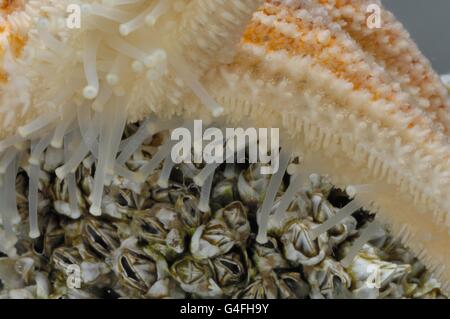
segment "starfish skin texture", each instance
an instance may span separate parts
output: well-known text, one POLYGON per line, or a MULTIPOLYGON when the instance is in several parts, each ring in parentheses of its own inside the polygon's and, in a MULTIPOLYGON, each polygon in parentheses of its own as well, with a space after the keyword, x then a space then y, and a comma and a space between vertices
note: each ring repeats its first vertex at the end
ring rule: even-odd
POLYGON ((447 132, 448 126, 448 112, 446 108, 446 92, 442 90, 442 86, 438 84, 440 80, 432 69, 427 59, 421 54, 416 45, 407 32, 389 11, 383 10, 381 19, 383 23, 382 30, 367 27, 367 15, 366 8, 371 4, 381 5, 380 1, 355 0, 351 1, 331 1, 323 0, 319 2, 328 11, 332 21, 338 23, 358 44, 365 52, 373 56, 378 64, 383 67, 392 79, 400 84, 401 91, 409 94, 408 103, 413 104, 427 112, 436 123, 441 123, 447 132))
MULTIPOLYGON (((324 0, 246 1, 202 0, 184 1, 179 10, 168 9, 156 20, 147 20, 131 31, 128 23, 147 7, 151 13, 158 1, 139 1, 132 7, 109 6, 109 2, 84 1, 85 25, 78 31, 60 27, 68 2, 48 0, 45 7, 31 4, 5 15, 0 54, 3 62, 0 116, 0 137, 8 141, 19 134, 19 138, 29 138, 24 126, 38 118, 52 122, 56 113, 64 120, 71 107, 90 106, 107 114, 109 110, 104 94, 126 105, 126 117, 131 123, 155 114, 163 118, 181 117, 207 119, 235 125, 280 128, 285 148, 301 159, 301 169, 330 175, 336 186, 366 185, 366 191, 358 192, 354 197, 391 227, 393 233, 429 267, 448 289, 450 278, 450 146, 448 138, 449 114, 446 91, 427 60, 392 14, 382 8, 382 28, 373 30, 366 26, 368 4, 382 4, 378 1, 354 0, 324 0)), ((9 142, 0 144, 5 149, 9 142)))

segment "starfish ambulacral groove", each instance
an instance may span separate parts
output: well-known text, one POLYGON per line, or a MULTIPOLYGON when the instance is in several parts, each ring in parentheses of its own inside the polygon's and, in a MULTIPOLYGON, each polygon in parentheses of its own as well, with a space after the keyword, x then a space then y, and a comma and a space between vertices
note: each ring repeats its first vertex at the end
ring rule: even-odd
MULTIPOLYGON (((89 212, 100 216, 102 189, 112 172, 124 176, 130 173, 116 155, 128 147, 119 144, 125 122, 133 122, 155 115, 177 126, 185 119, 196 118, 245 126, 279 127, 284 141, 280 167, 285 169, 273 176, 258 218, 260 230, 258 240, 264 243, 270 208, 284 170, 296 176, 312 172, 329 174, 336 185, 347 188, 355 200, 340 212, 342 216, 363 206, 379 213, 377 218, 391 226, 393 232, 425 262, 446 285, 450 280, 450 145, 448 140, 449 112, 446 103, 447 94, 438 77, 399 22, 387 11, 382 9, 383 28, 371 29, 366 26, 366 7, 374 3, 382 7, 381 2, 364 0, 226 0, 139 0, 81 1, 82 25, 79 30, 64 27, 67 5, 78 1, 43 0, 24 3, 17 1, 14 9, 8 8, 2 19, 0 56, 4 65, 0 70, 1 92, 0 116, 4 172, 2 195, 5 200, 14 190, 14 171, 25 161, 19 155, 31 140, 31 156, 25 160, 30 179, 30 236, 39 236, 36 213, 39 158, 48 146, 59 147, 71 143, 64 138, 69 131, 80 128, 82 140, 75 154, 55 174, 66 179, 89 152, 98 158, 92 204, 89 212)), ((14 224, 18 223, 14 201, 8 201, 2 217, 4 231, 3 250, 12 253, 14 224)), ((168 155, 169 145, 165 145, 159 155, 140 176, 130 174, 131 178, 143 178, 168 155)), ((208 176, 205 172, 196 182, 208 188, 208 176)))

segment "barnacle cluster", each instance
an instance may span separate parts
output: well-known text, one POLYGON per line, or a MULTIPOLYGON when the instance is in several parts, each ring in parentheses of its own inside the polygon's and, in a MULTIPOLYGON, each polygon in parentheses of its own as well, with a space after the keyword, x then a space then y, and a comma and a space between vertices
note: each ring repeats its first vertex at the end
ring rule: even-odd
MULTIPOLYGON (((103 216, 93 217, 87 211, 92 198, 95 163, 92 156, 85 158, 75 172, 78 213, 71 211, 69 183, 55 175, 54 170, 64 159, 64 151, 56 148, 48 148, 45 153, 39 185, 40 238, 32 239, 28 236, 26 227, 20 227, 15 255, 0 257, 0 298, 220 298, 224 297, 245 298, 444 298, 439 283, 412 254, 390 236, 387 230, 379 228, 375 237, 346 265, 342 261, 373 216, 360 209, 314 239, 310 231, 324 224, 349 200, 345 192, 334 188, 327 177, 313 174, 292 195, 281 223, 275 216, 293 179, 287 176, 277 192, 275 203, 271 210, 268 231, 268 240, 264 245, 257 242, 257 215, 270 182, 270 175, 260 175, 260 164, 227 164, 217 170, 212 181, 210 199, 206 202, 206 209, 202 209, 202 192, 192 179, 202 168, 204 164, 180 164, 175 167, 167 180, 161 181, 163 167, 159 167, 141 184, 115 176, 106 188, 102 200, 103 216)), ((147 138, 124 164, 133 170, 152 157, 168 135, 163 132, 147 138)), ((25 171, 20 169, 17 180, 17 202, 20 214, 25 222, 28 218, 28 183, 25 171)), ((124 140, 140 130, 136 124, 126 127, 124 140)))

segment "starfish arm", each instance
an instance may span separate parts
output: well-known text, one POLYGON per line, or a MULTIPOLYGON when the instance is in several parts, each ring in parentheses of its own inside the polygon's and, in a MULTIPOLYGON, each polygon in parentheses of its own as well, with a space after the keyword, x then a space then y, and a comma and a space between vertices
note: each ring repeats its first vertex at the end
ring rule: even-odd
POLYGON ((81 28, 70 29, 60 25, 65 20, 66 9, 74 1, 44 0, 34 2, 14 13, 27 22, 22 25, 15 25, 12 13, 5 17, 11 21, 11 28, 3 33, 6 38, 3 48, 11 46, 10 35, 18 33, 18 28, 29 37, 21 48, 21 53, 7 60, 2 58, 4 75, 11 78, 1 85, 7 97, 2 95, 8 108, 2 115, 4 124, 0 136, 5 137, 14 134, 18 127, 45 113, 58 112, 68 103, 84 104, 99 108, 108 101, 106 90, 111 90, 113 96, 127 95, 128 121, 138 121, 152 113, 163 113, 168 117, 185 112, 194 112, 180 102, 187 96, 193 100, 199 99, 210 111, 220 113, 220 107, 203 88, 200 77, 209 69, 231 61, 243 32, 254 11, 262 4, 263 0, 233 1, 211 0, 194 0, 181 2, 172 0, 159 0, 139 2, 135 5, 117 6, 112 2, 85 1, 79 4, 81 8, 81 28), (10 96, 13 91, 20 91, 20 100, 10 96), (27 81, 10 81, 23 76, 27 81), (53 7, 51 16, 45 9, 53 7), (9 70, 5 70, 6 65, 14 65, 9 70))
POLYGON ((338 1, 320 0, 320 5, 327 9, 333 21, 339 24, 361 47, 366 52, 372 55, 376 60, 410 96, 409 101, 416 104, 431 116, 435 122, 443 125, 447 131, 449 124, 449 114, 446 102, 447 93, 440 83, 440 79, 432 69, 429 61, 420 51, 415 43, 399 21, 395 19, 394 15, 383 7, 380 1, 362 0, 354 0, 338 1), (381 10, 381 28, 368 28, 367 23, 369 5, 377 4, 381 10))
MULTIPOLYGON (((449 143, 446 135, 432 117, 419 106, 408 102, 401 97, 403 92, 393 77, 383 74, 381 65, 367 52, 341 27, 330 27, 325 18, 320 19, 326 12, 283 5, 279 3, 268 3, 262 10, 256 13, 244 36, 240 51, 233 64, 210 74, 211 86, 209 90, 217 94, 217 98, 226 108, 227 116, 235 122, 251 121, 260 127, 281 127, 292 141, 294 152, 301 154, 306 167, 310 166, 315 171, 331 175, 337 185, 347 185, 352 183, 374 185, 373 191, 359 198, 367 207, 380 212, 381 219, 389 222, 395 234, 419 256, 448 284, 450 277, 450 261, 448 251, 450 244, 450 208, 448 204, 450 191, 449 143), (214 83, 212 79, 220 77, 223 81, 214 83)), ((435 82, 437 92, 441 90, 441 83, 435 82)), ((429 67, 427 72, 433 72, 429 67)))
POLYGON ((28 39, 26 28, 25 14, 23 12, 23 1, 15 1, 4 5, 0 9, 0 127, 2 127, 0 137, 4 137, 9 135, 14 134, 15 127, 14 123, 16 118, 21 116, 24 112, 24 105, 27 109, 27 95, 20 92, 26 80, 23 75, 23 71, 17 63, 17 59, 21 56, 24 47, 28 39))

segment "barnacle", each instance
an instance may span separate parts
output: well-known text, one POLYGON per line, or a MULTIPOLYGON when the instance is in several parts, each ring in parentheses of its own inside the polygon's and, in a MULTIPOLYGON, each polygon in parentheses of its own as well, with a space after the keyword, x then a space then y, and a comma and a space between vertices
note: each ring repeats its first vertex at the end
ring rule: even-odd
MULTIPOLYGON (((64 0, 10 1, 1 8, 0 27, 0 144, 1 202, 0 250, 14 259, 18 253, 16 245, 26 218, 29 223, 28 235, 34 239, 44 236, 38 217, 43 214, 48 183, 42 177, 48 169, 58 178, 56 201, 62 202, 54 209, 70 219, 82 219, 79 226, 73 226, 75 239, 82 235, 87 256, 102 260, 122 248, 120 230, 127 233, 127 210, 122 208, 137 201, 109 185, 139 192, 145 182, 161 187, 155 193, 173 206, 185 228, 172 238, 159 220, 155 220, 165 240, 177 238, 169 254, 172 259, 181 248, 177 243, 185 233, 193 238, 190 246, 194 257, 188 256, 171 266, 172 277, 189 293, 221 295, 224 291, 215 278, 214 268, 205 261, 228 253, 239 241, 227 228, 229 223, 211 214, 212 205, 225 201, 224 190, 213 189, 216 164, 183 166, 185 175, 197 184, 198 193, 170 178, 175 166, 170 155, 174 144, 163 132, 182 125, 192 130, 191 118, 215 124, 281 128, 282 146, 278 171, 271 176, 256 176, 250 168, 237 177, 238 192, 225 187, 229 199, 238 193, 244 203, 257 208, 255 222, 259 225, 255 245, 270 245, 273 236, 279 236, 289 251, 288 261, 307 266, 321 265, 328 269, 338 269, 327 264, 324 236, 337 245, 353 234, 355 227, 350 215, 362 207, 377 213, 377 219, 389 225, 393 234, 413 251, 447 287, 450 279, 449 202, 450 191, 447 92, 408 34, 389 12, 382 9, 383 29, 366 27, 366 8, 370 2, 381 6, 379 1, 357 0, 226 0, 64 0), (292 211, 308 211, 303 200, 291 203, 296 193, 313 172, 330 176, 334 185, 346 190, 353 200, 337 211, 318 212, 317 202, 311 201, 315 211, 311 220, 299 220, 292 211), (28 176, 28 217, 24 215, 15 196, 16 176, 24 171, 28 176), (79 9, 82 18, 80 27, 70 28, 66 24, 69 4, 79 9), (126 124, 143 121, 135 133, 122 141, 126 124), (103 221, 106 216, 120 219, 113 225, 103 221), (282 183, 286 172, 292 176, 289 185, 282 183), (215 228, 220 229, 221 242, 216 242, 215 228), (119 205, 114 201, 119 197, 127 203, 119 205), (184 273, 184 269, 198 269, 196 273, 184 273)), ((130 289, 169 289, 174 279, 148 277, 130 270, 127 280, 130 289)), ((285 276, 273 275, 253 278, 247 296, 275 296, 275 283, 285 276)), ((347 268, 376 230, 375 223, 367 226, 341 263, 347 268)), ((327 280, 315 283, 314 294, 331 295, 320 290, 330 288, 327 280)), ((273 271, 277 266, 255 254, 262 269, 273 271)), ((139 252, 128 253, 119 260, 142 262, 139 252)), ((146 209, 152 204, 141 199, 135 210, 146 209)), ((269 255, 278 256, 279 249, 272 246, 269 255)), ((155 249, 148 246, 144 253, 153 254, 155 249)))
MULTIPOLYGON (((370 222, 370 216, 366 211, 352 217, 356 224, 352 232, 339 233, 339 241, 328 240, 345 222, 326 232, 317 239, 312 239, 306 230, 314 221, 321 226, 334 216, 343 203, 330 203, 338 189, 329 189, 327 179, 316 175, 311 177, 296 193, 291 201, 289 218, 271 230, 267 243, 261 244, 256 241, 257 231, 255 207, 244 204, 238 196, 227 202, 213 214, 205 215, 199 210, 191 210, 192 214, 202 218, 182 219, 176 204, 158 196, 150 189, 140 192, 132 192, 136 201, 128 203, 121 216, 104 214, 100 219, 91 217, 85 209, 80 217, 74 218, 54 210, 57 205, 50 201, 41 209, 40 238, 32 241, 22 229, 17 245, 17 256, 0 257, 0 297, 5 298, 117 298, 201 298, 222 297, 245 298, 381 298, 444 298, 440 283, 416 258, 386 231, 379 232, 376 237, 364 246, 347 267, 342 261, 362 233, 364 225, 370 222), (321 204, 328 209, 326 214, 318 215, 313 203, 320 194, 321 204), (153 201, 152 207, 142 210, 136 208, 141 199, 153 201), (73 271, 75 265, 79 266, 78 286, 73 271), (374 275, 369 269, 379 269, 374 275), (197 220, 199 224, 192 224, 192 220, 197 220)), ((183 195, 199 196, 198 191, 192 187, 192 178, 184 176, 183 195)), ((226 174, 220 167, 212 189, 220 188, 226 174)), ((149 180, 143 185, 157 190, 161 187, 149 180)), ((233 171, 252 170, 249 166, 235 167, 233 171)), ((104 187, 107 193, 118 186, 112 184, 104 187)), ((77 170, 89 174, 82 166, 77 170)), ((169 183, 175 182, 176 177, 172 176, 169 183)), ((124 191, 129 190, 128 186, 122 186, 124 191)), ((161 167, 155 175, 161 174, 161 167)), ((54 178, 50 172, 47 177, 54 178)))

